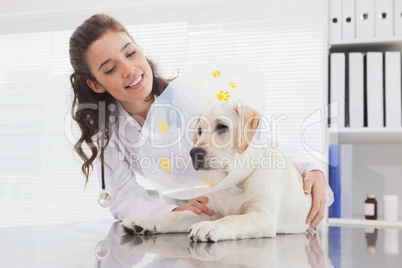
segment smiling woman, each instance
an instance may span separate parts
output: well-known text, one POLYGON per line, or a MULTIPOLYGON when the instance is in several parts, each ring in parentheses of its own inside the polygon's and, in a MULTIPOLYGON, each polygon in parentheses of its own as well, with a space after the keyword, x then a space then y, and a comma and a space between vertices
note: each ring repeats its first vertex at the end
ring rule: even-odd
MULTIPOLYGON (((81 161, 72 157, 72 147, 79 139, 75 126, 65 125, 66 118, 70 119, 69 112, 71 86, 68 80, 71 69, 68 54, 68 41, 74 28, 93 13, 86 11, 70 11, 0 17, 0 110, 4 116, 0 121, 1 148, 7 153, 0 157, 2 172, 0 176, 0 198, 5 206, 0 206, 0 226, 8 226, 76 221, 110 216, 95 202, 99 190, 96 175, 92 174, 84 192, 80 169, 81 161)), ((125 7, 119 6, 100 10, 106 13, 113 14, 126 25, 128 30, 135 38, 134 51, 141 50, 147 58, 157 59, 162 77, 173 77, 178 68, 183 75, 193 65, 230 58, 247 59, 255 62, 262 70, 267 80, 269 96, 266 115, 286 115, 287 119, 280 122, 278 133, 281 139, 293 144, 300 152, 304 149, 300 143, 299 127, 305 118, 320 107, 323 96, 325 61, 324 53, 325 27, 324 23, 325 1, 317 0, 280 0, 242 1, 224 0, 218 5, 213 1, 196 1, 202 6, 180 1, 147 1, 125 7)), ((310 146, 317 149, 322 147, 322 133, 320 128, 310 129, 310 146)), ((137 76, 121 82, 120 86, 124 88, 136 82, 137 76)), ((91 90, 95 94, 107 103, 107 94, 98 94, 91 90)), ((91 80, 103 85, 101 78, 96 76, 91 80)), ((145 180, 139 180, 140 184, 150 187, 145 180)), ((83 148, 87 154, 91 154, 90 148, 83 148)), ((304 154, 306 158, 315 161, 309 155, 304 154)), ((129 46, 125 52, 131 53, 129 46)), ((124 57, 130 54, 119 54, 124 57)))
MULTIPOLYGON (((98 149, 92 140, 94 135, 99 133, 100 109, 83 109, 78 106, 92 104, 97 105, 104 101, 106 108, 116 104, 116 99, 129 114, 146 118, 146 112, 149 108, 155 95, 158 96, 169 82, 159 77, 156 69, 152 70, 150 64, 123 25, 112 17, 102 14, 91 17, 78 27, 70 39, 70 60, 75 72, 70 76, 74 95, 72 109, 73 117, 80 127, 82 134, 74 148, 84 161, 82 169, 87 180, 94 160, 98 153, 98 149), (91 155, 87 155, 82 148, 83 142, 91 148, 91 155)), ((106 142, 104 146, 108 146, 110 135, 109 120, 105 120, 105 136, 106 142)), ((105 109, 105 117, 110 118, 110 109, 105 109)), ((100 148, 102 159, 104 147, 100 148)))

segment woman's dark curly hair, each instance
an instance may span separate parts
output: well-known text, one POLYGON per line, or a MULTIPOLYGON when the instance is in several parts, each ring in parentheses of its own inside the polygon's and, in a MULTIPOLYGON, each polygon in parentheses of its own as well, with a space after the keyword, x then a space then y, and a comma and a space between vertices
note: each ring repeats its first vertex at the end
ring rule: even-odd
MULTIPOLYGON (((96 82, 96 79, 90 70, 86 57, 86 53, 90 45, 101 37, 106 31, 125 32, 134 43, 133 39, 122 24, 114 18, 104 14, 95 14, 83 22, 75 31, 70 38, 69 51, 71 64, 73 68, 73 72, 70 77, 70 81, 73 89, 74 95, 71 112, 73 118, 77 123, 81 131, 81 136, 75 144, 74 149, 84 161, 81 169, 85 177, 87 183, 89 175, 93 168, 93 161, 97 158, 99 147, 101 151, 100 156, 103 159, 103 152, 109 141, 110 137, 109 121, 105 119, 105 126, 99 126, 101 111, 99 107, 107 107, 116 101, 108 92, 100 93, 95 93, 87 84, 88 79, 96 82), (93 137, 98 133, 105 136, 105 144, 101 146, 99 138, 94 145, 93 137), (90 155, 86 153, 83 148, 84 143, 88 146, 91 152, 90 155), (104 129, 104 133, 101 132, 100 128, 104 129)), ((159 76, 156 66, 153 62, 147 59, 153 74, 153 78, 152 91, 145 101, 153 101, 155 95, 158 96, 163 92, 171 80, 165 79, 159 76)), ((110 113, 110 109, 103 109, 105 114, 101 114, 103 118, 109 118, 110 113)))

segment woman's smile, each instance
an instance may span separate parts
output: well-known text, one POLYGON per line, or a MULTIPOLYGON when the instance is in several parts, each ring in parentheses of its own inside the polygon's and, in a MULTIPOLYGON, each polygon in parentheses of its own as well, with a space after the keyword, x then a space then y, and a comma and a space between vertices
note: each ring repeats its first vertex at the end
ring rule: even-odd
POLYGON ((127 86, 125 88, 129 90, 135 90, 141 87, 144 83, 143 75, 142 74, 140 75, 135 79, 127 86))

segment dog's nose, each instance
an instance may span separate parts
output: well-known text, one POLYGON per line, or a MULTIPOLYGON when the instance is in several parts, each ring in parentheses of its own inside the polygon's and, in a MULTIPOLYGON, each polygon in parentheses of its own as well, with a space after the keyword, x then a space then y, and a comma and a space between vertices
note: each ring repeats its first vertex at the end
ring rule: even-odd
POLYGON ((193 165, 193 167, 197 170, 204 167, 204 160, 206 153, 204 149, 197 147, 195 147, 190 150, 190 155, 192 159, 193 165))
POLYGON ((199 147, 195 147, 190 150, 190 155, 193 160, 197 158, 198 159, 204 158, 206 153, 205 150, 199 147))

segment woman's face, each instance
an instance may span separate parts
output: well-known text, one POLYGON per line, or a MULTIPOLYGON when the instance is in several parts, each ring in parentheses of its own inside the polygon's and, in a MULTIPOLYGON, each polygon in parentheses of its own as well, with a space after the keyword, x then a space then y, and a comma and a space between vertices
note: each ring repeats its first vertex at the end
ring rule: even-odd
POLYGON ((87 83, 96 93, 102 93, 106 91, 119 101, 123 102, 135 102, 144 100, 150 94, 152 89, 153 77, 150 66, 141 50, 136 46, 125 32, 107 31, 97 40, 90 45, 86 54, 86 58, 92 73, 98 82, 88 80, 87 83))

